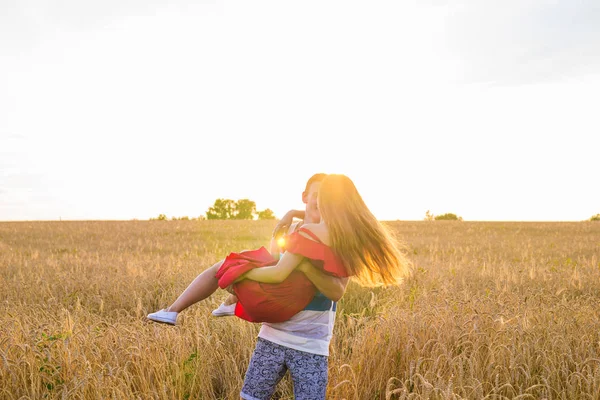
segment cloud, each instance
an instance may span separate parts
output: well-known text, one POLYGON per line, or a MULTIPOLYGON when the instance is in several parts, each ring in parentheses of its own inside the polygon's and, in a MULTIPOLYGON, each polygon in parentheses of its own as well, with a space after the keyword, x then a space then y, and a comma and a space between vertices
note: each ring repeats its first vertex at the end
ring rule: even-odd
POLYGON ((489 0, 447 2, 444 6, 448 11, 446 38, 449 52, 462 64, 462 80, 470 82, 492 82, 502 84, 518 84, 554 81, 598 73, 600 69, 600 2, 593 0, 572 1, 568 0, 549 1, 535 0, 509 0, 500 2, 489 0))

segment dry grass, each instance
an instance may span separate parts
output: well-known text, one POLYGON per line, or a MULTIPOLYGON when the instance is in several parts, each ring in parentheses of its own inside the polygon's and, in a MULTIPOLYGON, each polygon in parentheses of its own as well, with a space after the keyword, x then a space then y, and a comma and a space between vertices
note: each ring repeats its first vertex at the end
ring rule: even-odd
MULTIPOLYGON (((591 222, 571 223, 480 223, 434 221, 389 223, 408 244, 417 272, 400 288, 369 290, 351 284, 339 307, 332 349, 328 398, 367 399, 483 399, 596 399, 600 398, 600 224, 591 222)), ((273 222, 162 221, 136 222, 28 222, 0 224, 0 399, 237 399, 259 326, 231 318, 213 318, 209 313, 225 296, 224 291, 184 312, 177 327, 146 323, 143 316, 171 302, 199 272, 232 251, 255 248, 267 243, 273 222)), ((291 383, 286 377, 275 398, 291 398, 291 383)))

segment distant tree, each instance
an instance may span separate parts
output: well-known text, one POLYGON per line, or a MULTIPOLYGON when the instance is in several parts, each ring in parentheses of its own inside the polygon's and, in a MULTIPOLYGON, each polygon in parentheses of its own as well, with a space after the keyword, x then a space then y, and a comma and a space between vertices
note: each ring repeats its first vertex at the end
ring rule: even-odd
POLYGON ((190 219, 188 216, 183 216, 178 219, 182 220, 186 220, 186 221, 190 219))
POLYGON ((276 218, 272 210, 267 208, 267 209, 258 212, 258 219, 261 220, 271 220, 276 219, 276 218))
MULTIPOLYGON (((249 199, 241 199, 237 201, 221 198, 216 200, 214 204, 206 213, 206 219, 211 220, 225 220, 229 219, 244 220, 254 220, 258 215, 258 219, 274 219, 276 218, 272 210, 268 209, 257 212, 256 203, 249 199)), ((199 217, 199 219, 204 219, 204 217, 199 217)))
POLYGON ((595 215, 590 218, 590 221, 600 221, 600 214, 597 214, 595 215))
POLYGON ((159 214, 159 217, 158 215, 157 220, 162 221, 166 221, 167 219, 166 215, 164 214, 159 214))
POLYGON ((236 204, 233 200, 227 199, 217 199, 214 204, 206 213, 206 219, 211 220, 222 220, 231 219, 234 215, 236 204))
POLYGON ((424 220, 427 221, 433 221, 435 216, 429 211, 431 210, 427 210, 425 214, 425 216, 424 220))
POLYGON ((236 202, 235 201, 233 219, 244 220, 253 220, 256 213, 256 203, 248 199, 241 199, 236 202))
POLYGON ((462 221, 462 217, 459 217, 455 214, 451 213, 445 213, 447 214, 438 215, 433 218, 436 220, 455 220, 462 221))

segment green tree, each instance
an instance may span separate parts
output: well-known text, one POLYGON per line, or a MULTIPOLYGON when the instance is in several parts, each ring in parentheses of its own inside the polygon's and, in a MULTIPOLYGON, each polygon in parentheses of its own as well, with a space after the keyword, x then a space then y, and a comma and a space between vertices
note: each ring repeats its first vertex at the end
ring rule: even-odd
POLYGON ((272 210, 267 208, 267 209, 258 212, 258 219, 261 220, 272 220, 276 219, 276 218, 273 211, 272 210))
POLYGON ((241 199, 236 202, 235 201, 233 219, 244 220, 253 220, 256 213, 256 203, 248 199, 241 199))
POLYGON ((161 221, 163 221, 167 220, 167 218, 165 214, 159 214, 158 218, 157 219, 161 221))
POLYGON ((236 207, 236 203, 232 200, 228 199, 217 199, 214 204, 206 213, 206 219, 211 220, 221 220, 232 219, 236 207))
POLYGON ((595 215, 590 218, 590 221, 600 221, 600 214, 597 214, 595 215))
POLYGON ((436 220, 457 220, 462 221, 462 217, 458 217, 456 214, 450 213, 445 213, 447 214, 438 215, 433 218, 436 220))

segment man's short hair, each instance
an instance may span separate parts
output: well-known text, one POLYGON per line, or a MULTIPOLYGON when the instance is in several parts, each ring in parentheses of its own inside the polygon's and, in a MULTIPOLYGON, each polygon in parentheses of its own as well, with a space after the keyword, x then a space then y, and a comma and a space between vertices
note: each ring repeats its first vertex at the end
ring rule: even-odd
POLYGON ((306 192, 308 192, 310 188, 311 185, 316 182, 322 182, 327 175, 328 174, 322 173, 317 173, 310 177, 306 184, 305 191, 306 192))

